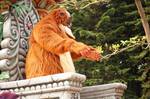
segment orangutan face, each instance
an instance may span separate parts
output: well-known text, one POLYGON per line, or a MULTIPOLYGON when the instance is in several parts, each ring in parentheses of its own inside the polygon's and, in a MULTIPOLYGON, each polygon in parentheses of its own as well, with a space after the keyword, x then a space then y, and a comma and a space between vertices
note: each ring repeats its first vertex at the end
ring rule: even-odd
POLYGON ((72 20, 70 19, 72 19, 70 14, 67 10, 66 13, 68 17, 68 18, 64 24, 63 25, 70 27, 71 27, 72 21, 71 23, 72 20))
POLYGON ((70 27, 71 23, 71 16, 69 12, 65 9, 61 8, 57 8, 59 9, 56 9, 52 12, 54 12, 54 17, 57 23, 58 24, 62 24, 62 25, 70 27))

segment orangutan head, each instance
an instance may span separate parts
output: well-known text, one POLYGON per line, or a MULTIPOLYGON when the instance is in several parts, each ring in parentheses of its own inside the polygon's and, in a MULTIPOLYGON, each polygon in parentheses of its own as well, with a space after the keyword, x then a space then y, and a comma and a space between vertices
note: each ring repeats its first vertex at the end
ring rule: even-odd
POLYGON ((53 16, 53 17, 55 20, 57 24, 61 24, 65 26, 68 26, 68 28, 71 24, 71 15, 70 14, 66 9, 62 8, 57 8, 59 9, 53 9, 55 10, 51 11, 51 13, 53 16))

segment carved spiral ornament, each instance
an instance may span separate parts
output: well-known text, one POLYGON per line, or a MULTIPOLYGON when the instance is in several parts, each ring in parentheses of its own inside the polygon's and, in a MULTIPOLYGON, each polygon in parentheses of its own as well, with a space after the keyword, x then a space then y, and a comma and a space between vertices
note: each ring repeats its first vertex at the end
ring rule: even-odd
POLYGON ((3 39, 1 43, 0 58, 0 70, 4 72, 4 71, 9 72, 9 77, 8 81, 23 79, 24 77, 24 71, 26 54, 28 50, 28 39, 31 32, 35 24, 39 21, 39 17, 35 9, 32 4, 31 0, 26 0, 22 1, 21 1, 16 4, 16 7, 12 7, 10 12, 5 13, 9 16, 8 17, 7 19, 4 23, 3 28, 3 39))

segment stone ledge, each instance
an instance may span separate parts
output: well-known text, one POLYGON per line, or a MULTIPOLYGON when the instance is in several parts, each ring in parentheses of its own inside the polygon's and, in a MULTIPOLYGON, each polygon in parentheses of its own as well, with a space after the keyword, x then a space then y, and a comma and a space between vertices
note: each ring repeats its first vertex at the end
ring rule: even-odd
POLYGON ((53 99, 54 98, 59 97, 59 99, 76 99, 70 97, 80 97, 80 95, 79 93, 82 87, 82 83, 85 81, 86 77, 83 75, 75 73, 67 72, 69 73, 65 73, 59 74, 51 75, 40 77, 24 80, 15 81, 9 82, 0 83, 0 87, 1 91, 11 91, 16 93, 19 94, 20 98, 23 99, 45 99, 48 95, 48 97, 53 99))
POLYGON ((16 93, 19 94, 20 98, 23 99, 58 99, 56 98, 60 99, 121 99, 122 96, 124 91, 127 87, 126 85, 119 83, 108 84, 93 86, 85 87, 81 90, 82 86, 82 84, 85 80, 87 78, 83 75, 75 73, 71 73, 67 72, 69 73, 65 73, 59 74, 51 75, 40 77, 24 80, 15 81, 9 82, 0 83, 0 86, 1 92, 4 91, 11 91, 16 93), (80 91, 81 93, 81 95, 80 96, 80 91), (79 97, 81 96, 81 98, 79 97))
MULTIPOLYGON (((6 89, 10 89, 14 88, 25 87, 34 86, 42 84, 49 84, 53 83, 54 87, 56 84, 54 84, 62 81, 66 81, 65 83, 67 86, 67 83, 69 84, 69 85, 73 83, 78 82, 83 83, 85 81, 86 77, 83 75, 75 73, 67 72, 69 73, 65 73, 59 74, 51 75, 39 77, 34 78, 30 79, 16 81, 6 82, 0 83, 0 88, 1 90, 6 89), (67 82, 67 79, 69 82, 69 83, 67 82)), ((58 83, 61 85, 63 83, 58 83)))
POLYGON ((120 83, 113 83, 109 84, 99 85, 93 86, 85 87, 81 90, 85 92, 88 91, 88 92, 93 91, 91 92, 95 91, 99 91, 103 90, 112 89, 116 88, 123 89, 123 90, 127 88, 128 87, 124 84, 120 83))
POLYGON ((94 86, 84 87, 81 92, 81 99, 121 99, 122 95, 123 97, 124 90, 128 87, 124 84, 120 83, 113 83, 111 84, 107 84, 94 86))

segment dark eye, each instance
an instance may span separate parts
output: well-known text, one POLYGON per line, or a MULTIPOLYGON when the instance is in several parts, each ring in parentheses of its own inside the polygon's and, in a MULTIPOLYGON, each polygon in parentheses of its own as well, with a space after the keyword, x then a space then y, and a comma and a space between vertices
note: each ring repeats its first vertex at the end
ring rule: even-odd
POLYGON ((61 11, 60 16, 64 16, 66 14, 62 12, 61 11))

